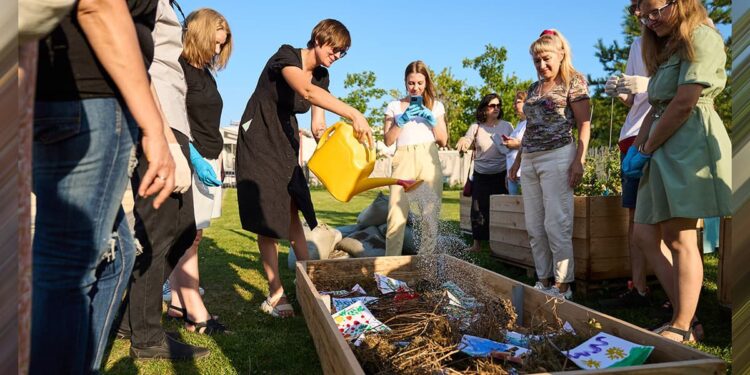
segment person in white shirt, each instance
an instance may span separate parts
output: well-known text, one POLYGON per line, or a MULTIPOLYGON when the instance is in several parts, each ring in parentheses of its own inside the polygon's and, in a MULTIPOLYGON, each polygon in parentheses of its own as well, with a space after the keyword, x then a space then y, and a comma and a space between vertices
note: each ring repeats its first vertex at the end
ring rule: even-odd
MULTIPOLYGON (((424 62, 417 60, 408 64, 405 71, 405 84, 408 95, 399 100, 392 101, 387 107, 385 116, 384 135, 386 147, 395 143, 397 148, 392 161, 392 177, 402 179, 421 179, 435 193, 428 202, 423 202, 422 215, 435 218, 439 217, 442 194, 443 177, 438 152, 438 146, 442 147, 447 144, 448 135, 444 117, 445 111, 443 104, 435 99, 435 89, 430 76, 428 67, 424 62)), ((401 186, 393 185, 390 189, 390 194, 386 236, 386 256, 402 255, 403 242, 409 207, 409 198, 401 186)), ((430 249, 437 237, 437 220, 426 220, 430 223, 429 228, 423 228, 421 249, 430 249)))
POLYGON ((475 114, 477 122, 469 127, 465 135, 458 140, 456 147, 460 153, 474 148, 474 167, 472 177, 472 189, 471 218, 473 245, 468 251, 480 253, 482 241, 489 241, 489 213, 490 195, 508 193, 505 182, 506 178, 506 154, 510 151, 502 144, 514 129, 509 122, 502 120, 503 114, 501 97, 494 92, 483 97, 478 106, 475 114))
MULTIPOLYGON (((507 147, 510 150, 506 156, 506 165, 507 171, 510 171, 519 151, 521 147, 522 141, 526 128, 526 117, 523 111, 524 103, 527 97, 527 92, 522 90, 515 93, 514 109, 519 117, 519 122, 511 133, 509 137, 503 140, 503 145, 507 147)), ((510 179, 510 176, 506 176, 508 194, 513 195, 519 195, 519 189, 521 185, 520 178, 520 168, 514 180, 510 179)))

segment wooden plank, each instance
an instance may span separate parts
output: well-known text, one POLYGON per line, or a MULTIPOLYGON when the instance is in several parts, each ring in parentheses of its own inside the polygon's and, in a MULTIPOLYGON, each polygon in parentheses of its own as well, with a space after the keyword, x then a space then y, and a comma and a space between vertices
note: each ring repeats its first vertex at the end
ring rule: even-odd
POLYGON ((589 197, 585 196, 574 196, 574 217, 584 218, 589 216, 588 209, 589 211, 589 197))
POLYGON ((589 241, 589 257, 594 259, 620 257, 629 257, 629 253, 628 240, 627 236, 618 236, 616 237, 607 237, 591 238, 589 241))
POLYGON ((574 225, 573 226, 573 238, 579 238, 584 239, 589 238, 589 232, 588 217, 579 217, 575 216, 573 220, 574 225))
POLYGON ((358 361, 341 334, 332 318, 329 310, 320 299, 315 287, 305 270, 309 267, 303 262, 296 262, 296 297, 302 309, 304 317, 314 343, 324 374, 365 374, 358 361))
POLYGON ((490 240, 490 249, 493 256, 501 260, 508 260, 517 265, 524 267, 534 268, 534 262, 530 247, 526 247, 518 246, 506 243, 490 240))
POLYGON ((727 217, 721 219, 720 226, 719 251, 718 278, 717 285, 717 294, 719 303, 725 306, 732 306, 732 287, 731 283, 733 279, 730 270, 730 260, 732 256, 732 217, 727 217))
MULTIPOLYGON (((601 324, 604 331, 638 344, 655 346, 648 364, 626 368, 628 373, 656 375, 661 374, 723 374, 727 365, 721 359, 665 338, 621 320, 598 312, 573 302, 554 298, 519 282, 456 258, 444 255, 422 256, 387 257, 388 261, 378 263, 379 258, 346 259, 336 262, 329 260, 320 261, 298 262, 297 273, 298 296, 326 375, 342 373, 363 374, 362 370, 331 319, 321 302, 315 298, 317 291, 306 273, 325 270, 329 277, 344 277, 353 271, 370 275, 374 272, 392 274, 412 272, 411 277, 417 279, 419 271, 414 265, 418 263, 445 264, 451 275, 462 275, 451 280, 463 288, 473 285, 480 285, 495 297, 510 298, 512 286, 521 285, 524 297, 524 321, 529 322, 541 318, 550 320, 556 317, 569 322, 577 331, 588 331, 588 319, 594 319, 601 324), (316 323, 315 320, 324 320, 325 324, 316 323), (326 263, 338 263, 330 268, 326 263), (345 353, 337 354, 335 349, 345 353)), ((621 368, 612 370, 574 371, 564 373, 582 375, 623 373, 621 368)), ((445 274, 446 270, 433 270, 438 274, 445 274)))
POLYGON ((524 209, 523 196, 501 195, 490 195, 490 211, 505 212, 510 212, 523 213, 524 209))
POLYGON ((622 200, 620 196, 590 196, 589 199, 589 217, 607 217, 628 216, 628 209, 622 207, 622 200))
POLYGON ((629 257, 616 257, 612 258, 607 258, 587 259, 575 258, 575 274, 577 279, 581 279, 585 281, 597 281, 621 278, 626 278, 631 276, 631 269, 629 257))
POLYGON ((526 230, 524 213, 508 212, 496 212, 490 212, 490 226, 495 226, 505 228, 522 230, 526 230))
POLYGON ((490 226, 490 241, 495 241, 528 248, 530 247, 529 237, 527 231, 523 230, 509 229, 501 227, 495 226, 490 226))
POLYGON ((459 227, 462 231, 470 233, 472 231, 470 214, 471 210, 471 197, 464 197, 461 190, 459 191, 460 215, 459 227))
POLYGON ((589 217, 589 230, 590 238, 623 236, 627 237, 629 221, 628 216, 619 216, 607 217, 602 216, 598 217, 589 217))
POLYGON ((574 257, 578 259, 586 259, 590 258, 590 254, 591 250, 589 240, 576 238, 572 238, 573 246, 574 257))

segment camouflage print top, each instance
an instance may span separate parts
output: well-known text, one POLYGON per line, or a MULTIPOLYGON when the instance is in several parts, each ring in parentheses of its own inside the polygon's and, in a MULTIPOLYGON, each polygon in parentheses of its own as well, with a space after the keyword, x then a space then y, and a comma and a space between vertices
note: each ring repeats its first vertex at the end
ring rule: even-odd
POLYGON ((589 99, 586 79, 578 72, 572 78, 568 88, 561 84, 555 86, 544 95, 540 95, 541 81, 537 81, 530 86, 523 110, 527 118, 527 126, 522 142, 523 152, 528 153, 557 149, 573 142, 572 129, 575 124, 575 119, 570 103, 585 99, 589 99))

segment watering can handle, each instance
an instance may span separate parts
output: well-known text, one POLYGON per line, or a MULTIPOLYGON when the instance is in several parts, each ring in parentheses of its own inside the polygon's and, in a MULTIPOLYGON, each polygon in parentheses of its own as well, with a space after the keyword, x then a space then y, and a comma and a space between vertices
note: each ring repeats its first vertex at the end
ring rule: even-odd
POLYGON ((318 142, 316 149, 320 148, 324 145, 328 138, 331 132, 338 129, 341 124, 337 123, 327 128, 321 136, 318 142))

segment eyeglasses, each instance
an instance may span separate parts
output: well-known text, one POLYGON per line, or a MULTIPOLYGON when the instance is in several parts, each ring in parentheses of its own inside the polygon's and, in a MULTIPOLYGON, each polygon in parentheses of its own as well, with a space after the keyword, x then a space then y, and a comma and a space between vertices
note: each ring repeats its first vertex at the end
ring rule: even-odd
POLYGON ((489 104, 488 103, 487 108, 493 109, 500 108, 501 106, 500 104, 496 103, 491 103, 493 104, 489 104))
POLYGON ((340 54, 339 58, 342 58, 346 56, 347 54, 347 48, 333 48, 333 54, 340 54))
POLYGON ((639 17, 640 22, 644 25, 648 25, 649 21, 655 21, 661 18, 663 9, 664 10, 671 5, 676 2, 673 0, 668 2, 663 6, 659 8, 655 9, 648 13, 644 16, 639 17))

